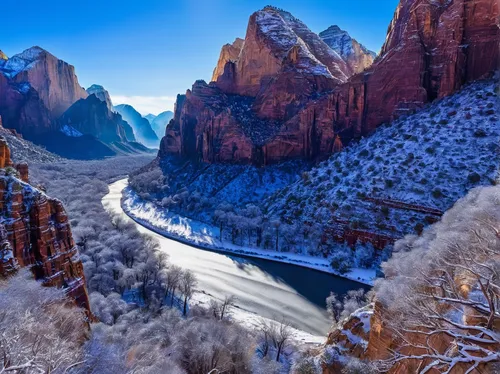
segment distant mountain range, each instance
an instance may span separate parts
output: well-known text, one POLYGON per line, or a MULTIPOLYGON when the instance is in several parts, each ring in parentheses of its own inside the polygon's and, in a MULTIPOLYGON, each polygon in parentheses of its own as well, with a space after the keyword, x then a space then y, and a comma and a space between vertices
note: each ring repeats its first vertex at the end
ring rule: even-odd
MULTIPOLYGON (((126 154, 149 151, 145 146, 137 142, 148 129, 136 129, 123 120, 120 114, 115 112, 108 92, 101 85, 93 85, 86 90, 80 86, 73 66, 59 59, 40 47, 33 47, 9 58, 2 52, 0 56, 0 116, 5 127, 13 129, 26 138, 45 147, 49 150, 71 158, 98 158, 121 154, 126 154)), ((150 137, 158 144, 158 139, 148 124, 150 137)))
POLYGON ((173 117, 174 113, 171 111, 165 111, 156 116, 152 114, 148 114, 148 115, 143 118, 145 118, 149 121, 153 130, 157 135, 160 140, 165 134, 166 127, 170 121, 173 117))

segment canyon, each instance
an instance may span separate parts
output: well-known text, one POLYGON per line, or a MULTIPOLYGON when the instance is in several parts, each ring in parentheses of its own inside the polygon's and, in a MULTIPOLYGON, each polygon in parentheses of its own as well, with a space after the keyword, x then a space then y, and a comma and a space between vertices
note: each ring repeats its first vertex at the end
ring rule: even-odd
POLYGON ((401 0, 388 30, 386 41, 374 63, 362 72, 354 75, 346 62, 322 40, 289 13, 273 7, 267 7, 253 14, 250 18, 245 39, 224 47, 210 84, 198 80, 185 95, 178 96, 174 115, 161 142, 159 157, 174 154, 206 162, 248 163, 263 165, 295 158, 322 159, 344 147, 352 141, 369 134, 380 125, 417 110, 427 103, 451 94, 467 83, 491 74, 498 67, 498 47, 499 32, 496 22, 499 12, 498 3, 492 0, 435 2, 428 0, 401 0))

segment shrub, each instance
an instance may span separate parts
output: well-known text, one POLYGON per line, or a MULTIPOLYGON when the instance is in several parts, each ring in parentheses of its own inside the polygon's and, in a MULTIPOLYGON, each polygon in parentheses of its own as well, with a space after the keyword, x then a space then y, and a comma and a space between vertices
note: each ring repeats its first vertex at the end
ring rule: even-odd
POLYGON ((481 178, 481 177, 478 173, 474 172, 468 175, 468 182, 474 184, 480 182, 481 178))
POLYGON ((340 250, 336 252, 331 256, 330 261, 331 268, 337 271, 341 274, 344 274, 350 271, 353 265, 352 250, 346 246, 343 246, 344 251, 340 250))

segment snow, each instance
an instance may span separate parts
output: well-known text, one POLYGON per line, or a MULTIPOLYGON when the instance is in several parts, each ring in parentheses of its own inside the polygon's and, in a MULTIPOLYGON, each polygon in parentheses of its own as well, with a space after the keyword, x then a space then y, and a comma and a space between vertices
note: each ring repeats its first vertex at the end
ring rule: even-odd
MULTIPOLYGON (((437 218, 423 212, 384 206, 367 198, 381 199, 406 203, 443 211, 448 209, 472 187, 494 183, 498 170, 498 152, 500 140, 500 126, 495 82, 491 80, 472 84, 457 94, 435 102, 414 114, 397 120, 390 125, 382 125, 369 137, 352 144, 308 172, 309 178, 298 180, 267 199, 263 204, 272 215, 294 222, 321 221, 325 226, 329 225, 328 221, 334 218, 346 221, 360 229, 397 238, 416 231, 417 225, 427 225, 437 218), (300 217, 294 216, 296 211, 301 211, 300 217)), ((414 103, 407 103, 408 110, 414 103)))
POLYGON ((184 217, 160 207, 153 203, 142 199, 130 188, 126 188, 123 193, 122 207, 127 214, 138 223, 162 235, 202 249, 264 259, 301 266, 337 275, 368 285, 372 285, 375 278, 375 269, 361 269, 355 268, 346 274, 340 274, 331 268, 328 259, 314 257, 305 255, 267 250, 245 246, 239 246, 218 238, 219 234, 218 228, 205 223, 184 217))
MULTIPOLYGON (((262 321, 265 321, 269 325, 279 323, 274 320, 262 317, 255 313, 239 308, 237 306, 230 309, 230 318, 249 330, 256 331, 262 326, 262 321)), ((291 338, 297 343, 317 345, 323 344, 326 340, 325 336, 318 335, 314 335, 298 329, 290 327, 292 334, 291 338)), ((195 292, 190 302, 190 306, 197 305, 208 307, 210 306, 210 301, 215 298, 211 295, 201 292, 195 292)))
POLYGON ((32 68, 40 55, 44 50, 39 47, 33 47, 26 50, 19 54, 15 55, 6 61, 2 68, 10 77, 14 77, 22 71, 32 68))
POLYGON ((83 134, 71 126, 66 124, 67 125, 62 126, 60 130, 61 132, 70 137, 79 137, 83 136, 83 134))

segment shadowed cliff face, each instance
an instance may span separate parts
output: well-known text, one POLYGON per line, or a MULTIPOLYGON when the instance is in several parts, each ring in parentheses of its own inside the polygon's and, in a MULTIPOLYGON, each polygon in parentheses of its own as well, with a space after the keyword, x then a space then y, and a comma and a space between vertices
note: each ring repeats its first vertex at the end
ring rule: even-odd
POLYGON ((287 12, 268 7, 251 15, 245 40, 236 61, 226 61, 223 74, 209 85, 198 82, 177 104, 174 118, 170 123, 161 144, 159 156, 172 153, 201 159, 206 162, 235 162, 265 164, 296 158, 318 159, 323 158, 340 149, 351 140, 370 133, 379 125, 421 107, 425 103, 453 93, 466 83, 487 75, 498 67, 498 46, 499 32, 495 22, 499 14, 498 1, 492 0, 464 1, 401 0, 389 28, 386 42, 372 66, 363 72, 348 78, 349 68, 337 53, 325 53, 326 44, 287 12), (243 95, 248 97, 244 106, 223 107, 227 96, 243 95), (256 117, 268 125, 253 126, 253 132, 247 129, 256 117), (213 96, 208 100, 207 91, 213 96))
POLYGON ((13 165, 10 156, 10 151, 4 138, 0 138, 0 249, 0 275, 5 276, 19 267, 29 266, 37 279, 42 281, 45 286, 62 287, 66 289, 68 296, 73 298, 79 306, 89 311, 89 304, 82 264, 72 236, 70 224, 62 203, 58 200, 49 197, 28 183, 28 168, 26 164, 13 165), (13 166, 17 169, 19 177, 13 172, 13 166))

